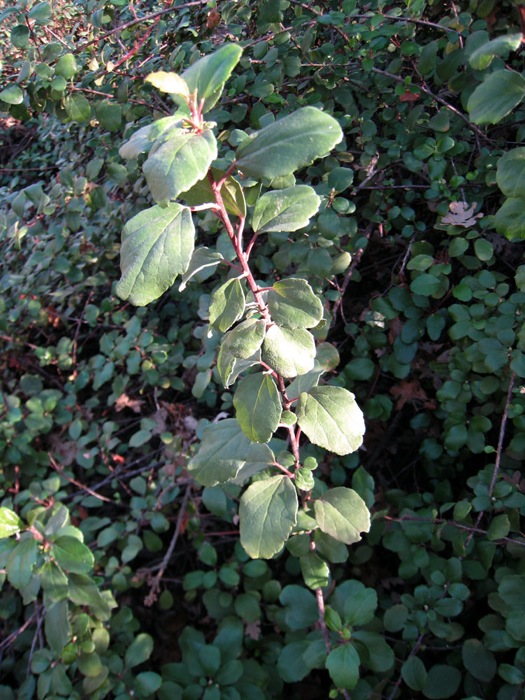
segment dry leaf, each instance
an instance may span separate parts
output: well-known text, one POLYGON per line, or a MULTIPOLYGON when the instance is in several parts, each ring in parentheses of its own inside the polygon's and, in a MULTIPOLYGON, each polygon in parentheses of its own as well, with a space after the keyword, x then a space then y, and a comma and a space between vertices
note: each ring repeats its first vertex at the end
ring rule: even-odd
POLYGON ((118 413, 126 408, 132 409, 131 410, 136 413, 141 413, 141 407, 144 402, 143 400, 131 399, 127 394, 123 393, 117 398, 115 404, 115 408, 118 413))
POLYGON ((245 626, 245 635, 254 640, 258 640, 261 635, 261 624, 259 620, 251 622, 247 622, 245 626))
POLYGON ((447 225, 461 226, 467 228, 474 226, 476 224, 477 220, 483 217, 483 213, 473 214, 478 203, 474 202, 469 206, 467 202, 460 201, 458 202, 451 202, 449 209, 449 213, 441 219, 441 223, 447 225))
POLYGON ((390 388, 391 395, 397 400, 396 405, 396 410, 401 410, 406 403, 421 402, 421 401, 425 404, 429 403, 429 398, 425 391, 421 386, 418 380, 414 379, 415 380, 403 380, 398 384, 390 388))

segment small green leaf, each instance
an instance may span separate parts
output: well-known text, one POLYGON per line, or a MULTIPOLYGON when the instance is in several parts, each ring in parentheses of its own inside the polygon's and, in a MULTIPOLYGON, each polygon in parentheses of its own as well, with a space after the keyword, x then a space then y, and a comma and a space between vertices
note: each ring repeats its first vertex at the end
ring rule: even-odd
POLYGON ((337 688, 352 690, 356 686, 359 679, 359 674, 360 658, 355 648, 350 644, 343 644, 332 650, 329 654, 326 660, 326 667, 332 680, 337 688))
POLYGON ((129 140, 123 143, 119 150, 119 154, 122 158, 127 159, 137 158, 139 154, 150 150, 155 140, 161 137, 164 133, 170 129, 176 129, 181 127, 182 123, 181 117, 176 114, 174 116, 166 117, 158 120, 139 129, 133 133, 129 140))
POLYGON ((331 116, 314 107, 307 106, 265 127, 256 134, 254 138, 245 140, 239 147, 237 153, 237 167, 247 176, 255 178, 272 180, 277 177, 288 175, 328 153, 338 143, 342 140, 343 134, 338 122, 331 116))
POLYGON ((323 306, 321 301, 315 294, 306 280, 298 278, 290 278, 275 282, 267 296, 267 303, 273 322, 288 328, 311 328, 317 325, 323 316, 323 306))
POLYGON ((90 103, 85 96, 79 93, 72 93, 65 98, 65 110, 71 121, 81 123, 90 121, 91 116, 91 107, 90 103))
POLYGON ((330 190, 335 190, 336 193, 340 193, 347 189, 352 185, 354 177, 354 171, 349 168, 337 167, 332 169, 328 175, 327 183, 330 190))
POLYGON ((422 273, 415 278, 410 284, 410 288, 413 293, 424 296, 430 296, 438 291, 441 286, 441 282, 435 275, 428 273, 422 273))
POLYGON ((222 382, 226 389, 233 384, 242 372, 246 371, 251 367, 260 364, 260 351, 256 350, 254 354, 246 359, 242 359, 234 355, 229 348, 228 344, 223 342, 220 347, 217 359, 217 369, 222 382))
POLYGON ((525 198, 525 146, 519 148, 515 148, 502 155, 498 160, 497 165, 497 173, 496 178, 498 186, 506 197, 525 198))
POLYGON ((93 579, 83 574, 70 573, 68 577, 68 592, 67 596, 74 604, 82 606, 89 606, 99 620, 108 620, 111 606, 106 599, 102 596, 100 591, 93 579))
MULTIPOLYGON (((360 630, 353 633, 353 639, 357 641, 367 649, 361 657, 365 666, 373 672, 381 673, 385 673, 394 667, 395 659, 394 652, 382 635, 366 630, 360 630)), ((359 647, 360 653, 362 647, 359 647)))
POLYGON ((68 536, 63 536, 56 539, 50 546, 50 554, 59 566, 67 572, 82 574, 88 573, 92 569, 94 562, 94 557, 90 549, 84 544, 74 537, 68 536))
POLYGON ((36 540, 31 536, 24 536, 16 545, 14 549, 12 549, 7 558, 6 565, 7 578, 13 587, 19 589, 29 584, 33 573, 33 568, 36 563, 38 552, 36 540))
POLYGON ((59 656, 69 641, 71 636, 71 630, 68 615, 68 604, 66 600, 62 600, 46 607, 45 618, 45 634, 49 646, 56 655, 59 656))
POLYGON ((410 656, 404 663, 401 669, 401 674, 404 681, 411 690, 416 691, 422 691, 426 683, 427 675, 426 669, 421 659, 415 656, 410 656))
POLYGON ((263 468, 274 462, 273 453, 266 444, 254 444, 243 433, 236 419, 227 419, 206 426, 203 432, 200 448, 196 455, 190 460, 188 468, 193 477, 205 486, 214 486, 219 483, 224 483, 234 478, 242 467, 248 466, 256 470, 261 464, 263 468))
POLYGON ((67 80, 71 79, 79 70, 79 68, 74 55, 72 53, 68 53, 61 56, 58 60, 55 66, 55 75, 61 76, 67 80))
POLYGON ((354 491, 345 487, 337 487, 327 491, 319 498, 314 501, 315 518, 321 530, 338 540, 347 544, 352 544, 361 540, 361 533, 370 531, 370 513, 363 499, 354 491))
POLYGON ((344 388, 333 386, 318 386, 300 395, 296 411, 299 425, 313 444, 341 455, 349 454, 356 451, 362 443, 365 430, 365 426, 362 412, 355 401, 354 396, 344 388))
POLYGON ((167 93, 178 95, 187 99, 191 93, 186 82, 180 75, 170 72, 159 71, 149 74, 146 78, 146 82, 148 82, 161 91, 167 93))
POLYGON ((505 69, 497 70, 491 74, 474 90, 469 99, 467 105, 471 120, 476 124, 496 124, 513 110, 525 98, 525 78, 519 73, 505 69))
POLYGON ((241 544, 249 555, 253 558, 271 558, 282 549, 297 519, 298 503, 297 492, 291 480, 287 476, 280 475, 252 483, 241 497, 239 511, 241 544))
POLYGON ((487 531, 487 540, 492 541, 508 536, 510 529, 511 525, 508 514, 503 513, 494 517, 487 531))
POLYGON ((104 100, 95 104, 95 113, 101 127, 113 133, 120 129, 122 121, 122 106, 108 100, 104 100))
POLYGON ((225 335, 222 346, 225 346, 232 355, 238 358, 245 359, 251 358, 260 348, 263 342, 266 328, 265 322, 259 319, 250 318, 240 323, 232 330, 225 335))
POLYGON ((177 275, 186 271, 193 253, 195 232, 190 210, 176 202, 166 207, 155 206, 141 212, 132 218, 124 227, 122 235, 121 260, 122 277, 117 286, 117 293, 121 298, 139 306, 145 305, 161 296, 173 283, 177 275))
POLYGON ((172 127, 166 135, 155 141, 147 159, 143 166, 143 171, 152 195, 156 202, 165 202, 176 198, 182 193, 188 190, 205 176, 211 163, 217 156, 217 144, 214 134, 209 128, 200 133, 172 127))
POLYGON ((152 697, 159 689, 163 683, 162 677, 157 673, 150 671, 145 671, 137 674, 134 684, 135 692, 138 697, 147 698, 152 697))
POLYGON ((24 526, 23 522, 15 512, 5 507, 0 507, 0 539, 3 538, 8 537, 21 531, 24 526))
POLYGON ((224 44, 217 51, 198 60, 182 73, 182 77, 187 84, 191 93, 197 91, 198 102, 203 101, 203 113, 210 111, 220 98, 225 84, 241 57, 242 49, 238 44, 224 44))
POLYGON ((493 679, 496 673, 497 667, 497 663, 493 653, 485 646, 483 642, 477 639, 468 639, 464 641, 462 648, 462 658, 466 669, 478 680, 487 683, 493 679))
POLYGON ((324 560, 312 550, 305 555, 300 557, 300 562, 301 570, 306 586, 314 590, 327 587, 330 579, 330 571, 328 566, 324 560))
POLYGON ((257 373, 243 378, 238 385, 233 400, 237 420, 244 433, 252 442, 261 443, 267 443, 273 435, 280 421, 282 406, 278 390, 274 380, 269 374, 257 373))
POLYGON ((350 580, 343 583, 345 600, 344 600, 342 613, 345 624, 352 626, 361 626, 367 624, 373 620, 378 603, 377 593, 374 589, 366 587, 359 581, 350 580))
POLYGON ((525 198, 519 197, 508 198, 496 213, 494 221, 496 230, 499 234, 504 236, 512 242, 516 242, 525 240, 525 218, 523 215, 525 208, 525 198))
POLYGON ((46 604, 67 598, 68 590, 68 578, 60 568, 53 562, 45 562, 39 571, 42 587, 45 597, 46 604))
POLYGON ((242 283, 238 278, 234 278, 227 281, 216 290, 212 294, 209 312, 209 320, 211 325, 218 330, 224 333, 236 322, 242 317, 244 313, 246 300, 242 283))
POLYGON ((183 291, 186 287, 188 282, 194 277, 197 277, 196 281, 201 282, 208 278, 215 270, 220 262, 224 260, 223 255, 204 246, 196 248, 193 252, 188 268, 182 276, 181 282, 179 286, 179 291, 183 291))
POLYGON ((153 639, 148 633, 139 633, 133 640, 129 647, 126 650, 124 662, 126 668, 132 668, 143 663, 149 659, 153 650, 153 639))
MULTIPOLYGON (((246 202, 243 189, 239 182, 229 175, 223 183, 220 190, 223 203, 228 213, 243 218, 246 216, 246 202)), ((206 175, 202 180, 198 181, 194 186, 184 193, 183 198, 189 206, 196 206, 207 203, 215 203, 215 196, 209 179, 206 175)), ((223 178, 224 172, 212 167, 210 171, 215 181, 218 182, 223 178)))
POLYGON ((46 24, 52 16, 52 11, 49 2, 41 2, 33 6, 27 15, 38 24, 46 24))
POLYGON ((21 104, 23 101, 23 92, 19 86, 15 85, 11 85, 4 89, 0 93, 0 100, 8 104, 15 105, 21 104))
POLYGON ((275 231, 292 232, 304 227, 308 224, 311 217, 319 210, 320 198, 311 187, 304 185, 298 185, 291 188, 267 192, 258 199, 254 211, 252 221, 252 228, 254 232, 263 233, 275 231))
POLYGON ((430 700, 443 700, 453 697, 456 693, 461 681, 461 673, 457 668, 443 664, 439 664, 432 667, 428 673, 425 685, 423 689, 424 696, 430 700))
POLYGON ((304 329, 293 329, 272 325, 267 329, 263 344, 263 352, 262 357, 265 363, 283 377, 291 378, 307 373, 314 367, 315 353, 315 343, 312 334, 304 329))

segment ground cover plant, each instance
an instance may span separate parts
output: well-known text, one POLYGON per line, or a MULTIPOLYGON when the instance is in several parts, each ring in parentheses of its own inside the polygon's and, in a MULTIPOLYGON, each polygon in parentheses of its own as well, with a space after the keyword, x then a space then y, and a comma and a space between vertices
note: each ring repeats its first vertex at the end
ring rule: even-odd
POLYGON ((0 695, 9 698, 442 698, 515 700, 525 695, 524 480, 524 418, 523 109, 522 36, 524 9, 519 2, 292 2, 277 0, 206 3, 24 2, 2 9, 0 202, 2 383, 0 433, 0 695))

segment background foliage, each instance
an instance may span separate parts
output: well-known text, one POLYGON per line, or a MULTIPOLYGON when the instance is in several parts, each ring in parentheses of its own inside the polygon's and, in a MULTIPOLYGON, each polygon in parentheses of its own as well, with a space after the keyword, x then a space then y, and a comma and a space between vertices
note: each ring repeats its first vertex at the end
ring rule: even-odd
MULTIPOLYGON (((0 691, 5 698, 248 698, 296 697, 520 699, 525 689, 524 483, 522 473, 525 433, 523 377, 525 373, 523 230, 523 87, 520 3, 504 2, 291 2, 275 0, 202 3, 42 2, 11 2, 1 15, 1 101, 0 226, 3 265, 0 270, 1 403, 0 618, 0 691), (175 288, 149 307, 136 309, 115 296, 121 224, 151 204, 138 161, 121 159, 118 148, 138 128, 172 112, 171 104, 143 79, 154 70, 179 71, 225 42, 241 42, 244 54, 222 98, 209 115, 219 125, 219 167, 243 134, 305 105, 322 108, 338 120, 346 137, 329 156, 298 173, 298 182, 312 186, 324 202, 312 225, 295 235, 271 233, 254 249, 253 259, 262 279, 293 273, 307 278, 325 300, 326 335, 340 352, 331 382, 352 391, 365 412, 365 448, 345 458, 311 450, 322 463, 317 488, 351 486, 374 512, 371 532, 350 548, 319 540, 316 547, 336 564, 324 599, 332 652, 328 655, 319 622, 319 600, 305 585, 297 562, 304 544, 299 534, 273 561, 249 560, 237 540, 238 487, 198 487, 185 470, 207 422, 232 411, 232 394, 224 391, 215 367, 217 338, 206 333, 210 296, 217 282, 203 274, 182 293, 175 288)), ((199 234, 212 240, 220 228, 209 212, 198 215, 199 234)))

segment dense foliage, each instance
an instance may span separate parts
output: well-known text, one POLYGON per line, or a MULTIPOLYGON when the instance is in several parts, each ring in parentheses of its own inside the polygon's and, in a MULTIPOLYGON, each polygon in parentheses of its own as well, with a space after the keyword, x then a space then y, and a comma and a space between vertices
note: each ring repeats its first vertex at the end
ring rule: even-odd
MULTIPOLYGON (((0 694, 2 698, 281 698, 439 698, 517 700, 525 696, 525 568, 523 455, 525 450, 524 209, 522 26, 525 9, 521 3, 489 0, 381 2, 281 0, 130 4, 122 1, 37 2, 19 0, 0 13, 0 142, 0 323, 2 385, 0 431, 0 694), (257 289, 303 306, 300 325, 281 309, 288 338, 315 335, 315 361, 267 347, 264 362, 305 396, 354 394, 367 426, 363 446, 327 444, 305 417, 307 398, 278 417, 269 374, 236 372, 224 359, 223 334, 239 321, 251 344, 258 315, 241 321, 253 301, 230 272, 235 250, 204 185, 194 187, 210 166, 214 185, 228 172, 226 210, 250 221, 249 264, 257 289), (340 541, 345 507, 330 526, 324 505, 281 523, 279 547, 258 549, 251 534, 239 541, 239 502, 246 509, 237 463, 228 479, 212 478, 215 436, 230 426, 294 473, 303 501, 333 505, 333 495, 355 493, 357 508, 371 509, 370 532, 340 541), (215 143, 173 192, 150 160, 163 149, 162 126, 176 109, 158 74, 182 74, 191 88, 207 88, 196 61, 223 51, 236 53, 217 88, 206 93, 205 111, 215 143), (136 259, 119 246, 145 211, 180 196, 192 213, 201 253, 167 275, 160 289, 128 282, 136 259), (293 162, 294 176, 258 159, 253 134, 281 135, 296 114, 336 123, 342 137, 293 162), (272 226, 276 193, 285 191, 295 211, 272 226), (261 411, 249 398, 262 386, 272 398, 261 411), (292 432, 300 443, 300 462, 289 449, 292 432), (234 157, 246 172, 230 177, 234 157), (244 436, 231 426, 236 413, 244 436)), ((249 488, 276 478, 275 466, 255 453, 249 488)))

